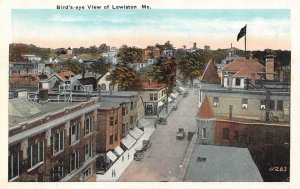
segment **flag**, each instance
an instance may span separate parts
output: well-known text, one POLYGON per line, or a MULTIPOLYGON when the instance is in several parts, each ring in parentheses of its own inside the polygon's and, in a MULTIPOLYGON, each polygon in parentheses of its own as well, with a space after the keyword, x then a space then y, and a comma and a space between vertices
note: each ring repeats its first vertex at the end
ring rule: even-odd
POLYGON ((246 35, 246 26, 244 26, 240 31, 238 34, 237 39, 238 42, 239 40, 239 39, 246 35))

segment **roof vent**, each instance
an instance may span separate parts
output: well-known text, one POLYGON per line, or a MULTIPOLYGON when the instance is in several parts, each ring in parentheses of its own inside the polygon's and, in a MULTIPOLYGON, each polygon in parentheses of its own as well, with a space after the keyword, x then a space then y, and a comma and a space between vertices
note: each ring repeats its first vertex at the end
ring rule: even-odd
POLYGON ((206 158, 204 157, 198 157, 197 160, 197 162, 205 162, 206 160, 206 158))

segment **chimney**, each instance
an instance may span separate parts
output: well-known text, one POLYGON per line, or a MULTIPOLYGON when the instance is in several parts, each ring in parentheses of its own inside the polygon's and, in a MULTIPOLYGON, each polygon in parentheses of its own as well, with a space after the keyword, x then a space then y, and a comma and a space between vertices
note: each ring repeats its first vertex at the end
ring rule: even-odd
POLYGON ((152 84, 152 78, 150 78, 148 83, 150 87, 152 84))
POLYGON ((38 98, 39 96, 39 102, 42 104, 46 104, 48 101, 48 89, 47 89, 41 88, 43 89, 39 89, 38 98))
POLYGON ((266 58, 266 62, 265 66, 266 72, 266 79, 269 80, 274 80, 274 60, 275 56, 271 55, 267 55, 266 58))

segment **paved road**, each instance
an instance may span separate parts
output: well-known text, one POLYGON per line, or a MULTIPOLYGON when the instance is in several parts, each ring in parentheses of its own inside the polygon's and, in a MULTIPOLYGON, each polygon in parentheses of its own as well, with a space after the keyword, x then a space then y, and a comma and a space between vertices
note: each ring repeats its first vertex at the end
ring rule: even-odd
POLYGON ((196 131, 196 123, 195 116, 198 109, 198 96, 195 88, 191 89, 188 89, 190 94, 179 103, 179 107, 177 111, 172 112, 168 118, 168 125, 158 125, 151 138, 152 145, 144 154, 144 158, 140 161, 133 161, 123 174, 118 181, 178 181, 179 175, 180 166, 185 156, 189 143, 187 137, 183 140, 176 140, 176 133, 178 130, 178 128, 183 128, 186 132, 186 137, 188 131, 196 131))

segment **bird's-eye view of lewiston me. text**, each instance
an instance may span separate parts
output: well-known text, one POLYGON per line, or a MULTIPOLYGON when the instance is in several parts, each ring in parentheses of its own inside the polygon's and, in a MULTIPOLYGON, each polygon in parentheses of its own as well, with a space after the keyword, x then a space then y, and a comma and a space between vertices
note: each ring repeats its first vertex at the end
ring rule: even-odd
POLYGON ((124 6, 121 10, 105 9, 98 10, 46 9, 11 9, 11 38, 9 49, 8 149, 8 162, 7 166, 8 182, 273 182, 290 182, 291 45, 290 9, 159 9, 151 8, 147 9, 124 6))

